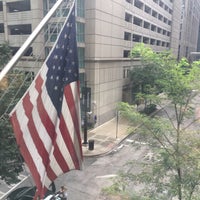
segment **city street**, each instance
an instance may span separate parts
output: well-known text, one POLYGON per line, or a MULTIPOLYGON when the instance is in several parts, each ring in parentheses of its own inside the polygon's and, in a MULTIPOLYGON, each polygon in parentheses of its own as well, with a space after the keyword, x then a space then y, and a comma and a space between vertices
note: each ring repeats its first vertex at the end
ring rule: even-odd
MULTIPOLYGON (((120 170, 127 170, 126 162, 134 160, 135 165, 133 170, 136 172, 140 170, 139 166, 142 160, 151 161, 153 155, 150 150, 147 144, 143 142, 139 142, 137 134, 135 135, 131 135, 118 146, 110 153, 102 157, 93 157, 85 158, 84 163, 84 171, 73 171, 58 179, 56 183, 58 186, 63 183, 67 185, 68 189, 69 199, 73 200, 85 199, 92 200, 96 199, 101 200, 105 199, 101 195, 102 189, 112 184, 112 178, 118 175, 120 170)), ((185 125, 189 123, 199 117, 199 100, 200 98, 198 94, 192 102, 191 107, 195 108, 192 116, 185 123, 185 125)), ((165 108, 169 115, 172 120, 174 119, 174 114, 172 111, 173 109, 169 103, 165 108)), ((191 126, 189 130, 199 130, 199 120, 191 126)), ((161 110, 156 115, 163 115, 166 113, 161 110)))
MULTIPOLYGON (((57 178, 55 182, 57 191, 61 185, 66 185, 68 189, 69 200, 80 200, 84 199, 91 200, 103 200, 101 193, 102 189, 112 184, 112 179, 118 175, 119 171, 127 168, 126 163, 131 160, 135 159, 134 160, 139 162, 147 155, 149 151, 147 146, 136 141, 135 142, 134 135, 125 140, 120 144, 113 149, 113 151, 106 155, 95 157, 84 157, 83 170, 79 171, 71 171, 62 176, 57 178)), ((33 186, 29 177, 19 187, 26 186, 33 186)), ((3 190, 3 185, 1 185, 1 189, 3 190)), ((6 186, 3 192, 6 192, 6 186)))
POLYGON ((116 177, 118 175, 119 171, 127 168, 126 162, 134 160, 139 162, 147 156, 149 152, 148 148, 145 144, 141 144, 137 143, 138 144, 133 145, 133 139, 126 139, 122 144, 114 149, 114 151, 109 154, 102 157, 91 157, 85 158, 84 163, 84 169, 81 171, 72 171, 61 177, 57 179, 56 184, 58 189, 61 184, 65 184, 68 188, 68 194, 70 200, 80 200, 85 199, 90 200, 99 199, 103 199, 101 196, 101 190, 105 187, 110 186, 112 182, 112 178, 116 177), (139 144, 140 148, 137 148, 139 144))
MULTIPOLYGON (((138 139, 138 134, 128 136, 122 143, 118 145, 108 154, 100 156, 84 157, 83 170, 79 171, 71 171, 62 176, 57 178, 55 182, 58 191, 61 185, 66 185, 68 189, 69 200, 80 200, 84 199, 91 200, 104 200, 104 197, 102 195, 102 189, 112 184, 112 179, 116 177, 120 170, 127 170, 127 161, 133 161, 137 164, 132 167, 135 172, 140 171, 140 164, 142 160, 151 161, 153 155, 152 154, 147 144, 142 141, 138 139)), ((200 97, 198 95, 193 101, 192 107, 196 106, 195 107, 196 115, 193 117, 198 117, 199 111, 199 101, 200 97)), ((171 111, 171 106, 169 105, 165 108, 170 115, 173 119, 173 114, 171 111)), ((191 129, 199 129, 199 123, 193 125, 191 129)), ((26 185, 30 185, 30 177, 22 184, 26 185)), ((162 110, 157 113, 157 115, 162 115, 165 113, 162 110)), ((192 117, 191 120, 195 118, 192 117)), ((3 189, 1 186, 1 190, 3 189)))

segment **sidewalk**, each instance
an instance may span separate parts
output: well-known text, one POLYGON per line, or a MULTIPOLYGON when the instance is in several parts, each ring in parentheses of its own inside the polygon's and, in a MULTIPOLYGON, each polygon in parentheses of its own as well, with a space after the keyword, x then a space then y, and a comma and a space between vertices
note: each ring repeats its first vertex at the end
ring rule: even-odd
POLYGON ((128 135, 129 127, 130 127, 127 122, 126 120, 120 118, 118 122, 118 126, 117 123, 116 118, 115 118, 111 120, 94 129, 88 130, 88 135, 87 133, 88 139, 88 143, 90 140, 94 140, 94 146, 93 150, 89 150, 89 143, 86 145, 83 144, 82 148, 83 150, 83 155, 86 156, 95 156, 103 154, 108 152, 111 150, 118 144, 128 135))

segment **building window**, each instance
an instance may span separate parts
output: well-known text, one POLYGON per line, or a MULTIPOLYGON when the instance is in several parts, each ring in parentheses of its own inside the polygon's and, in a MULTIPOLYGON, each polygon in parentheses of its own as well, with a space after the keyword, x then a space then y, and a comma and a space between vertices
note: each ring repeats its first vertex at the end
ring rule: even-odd
POLYGON ((83 23, 77 22, 77 41, 80 42, 84 43, 85 41, 85 25, 83 23))
POLYGON ((27 35, 31 34, 32 30, 32 28, 31 24, 24 24, 20 25, 15 25, 9 26, 10 34, 11 35, 27 35))
POLYGON ((142 41, 142 37, 140 35, 134 34, 133 35, 132 41, 133 40, 135 42, 141 42, 142 41))
POLYGON ((142 10, 143 10, 143 8, 144 4, 139 0, 135 0, 134 5, 136 7, 142 10))
POLYGON ((56 0, 53 1, 55 2, 51 2, 54 0, 48 0, 50 1, 44 0, 43 1, 43 11, 45 16, 51 8, 52 8, 56 1, 56 0))
POLYGON ((77 4, 77 16, 82 17, 86 16, 85 15, 85 0, 78 0, 75 2, 77 2, 76 6, 77 4))
POLYGON ((0 23, 0 33, 4 33, 4 24, 2 23, 0 23))
POLYGON ((165 16, 163 20, 165 24, 166 23, 167 25, 167 21, 168 21, 166 17, 165 16))
POLYGON ((155 45, 156 41, 155 39, 151 39, 150 42, 151 45, 155 45))
POLYGON ((69 12, 69 8, 61 7, 58 9, 57 9, 53 16, 54 17, 66 17, 67 16, 69 12))
POLYGON ((168 25, 171 25, 171 21, 169 19, 168 21, 168 25))
POLYGON ((142 26, 142 19, 138 18, 139 17, 134 17, 133 23, 136 25, 141 26, 142 26))
POLYGON ((157 40, 156 43, 157 46, 160 46, 161 45, 161 41, 159 40, 157 40))
POLYGON ((145 21, 144 22, 144 28, 149 29, 150 29, 150 23, 145 21))
POLYGON ((156 32, 156 26, 152 24, 151 26, 151 30, 155 32, 156 32))
POLYGON ((159 3, 159 6, 163 8, 164 4, 161 0, 159 3))
POLYGON ((168 44, 167 42, 166 47, 168 47, 169 49, 170 45, 169 42, 168 44))
POLYGON ((158 13, 154 10, 152 12, 152 16, 156 18, 157 18, 158 13))
POLYGON ((127 32, 124 32, 124 40, 131 41, 131 33, 127 32))
POLYGON ((124 58, 128 58, 130 54, 130 50, 124 50, 123 52, 123 56, 124 58))
POLYGON ((145 5, 145 12, 149 14, 151 14, 151 8, 149 6, 145 5))
POLYGON ((55 24, 57 23, 51 23, 53 24, 48 24, 48 30, 46 34, 46 41, 55 42, 57 38, 57 37, 59 34, 62 28, 63 24, 64 23, 59 23, 55 24))
POLYGON ((128 13, 125 13, 125 21, 132 23, 132 15, 128 13))
POLYGON ((182 38, 182 32, 180 30, 179 36, 179 40, 183 39, 182 38))
POLYGON ((166 34, 167 31, 163 29, 163 35, 167 35, 166 34))
POLYGON ((78 51, 79 64, 79 68, 84 68, 85 66, 85 49, 84 48, 80 48, 79 46, 78 51))
POLYGON ((164 8, 167 12, 169 9, 167 5, 166 4, 164 8))
POLYGON ((0 1, 0 11, 3 11, 3 3, 4 2, 0 1))
MULTIPOLYGON (((32 56, 33 51, 32 47, 29 47, 27 51, 25 52, 23 56, 32 56)), ((10 47, 12 52, 12 55, 15 55, 20 48, 21 47, 10 47)))
POLYGON ((9 13, 18 12, 29 11, 31 10, 30 1, 31 0, 24 0, 26 1, 22 1, 8 2, 7 5, 8 11, 9 13))
POLYGON ((163 40, 162 45, 164 48, 165 46, 165 42, 163 40))
POLYGON ((125 1, 131 4, 133 3, 133 0, 127 0, 125 1))
POLYGON ((147 37, 143 37, 143 43, 148 44, 149 44, 149 38, 147 37))
POLYGON ((162 32, 162 30, 159 26, 157 29, 157 32, 161 34, 162 32))
POLYGON ((31 48, 30 46, 23 56, 32 56, 33 52, 32 46, 31 48))
POLYGON ((158 16, 159 21, 160 20, 163 21, 163 17, 160 13, 158 16))

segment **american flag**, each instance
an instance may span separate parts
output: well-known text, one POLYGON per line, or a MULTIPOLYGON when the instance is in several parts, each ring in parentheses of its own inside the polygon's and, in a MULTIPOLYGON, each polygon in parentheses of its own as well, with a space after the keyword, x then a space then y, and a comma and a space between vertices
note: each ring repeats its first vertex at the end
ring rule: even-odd
POLYGON ((19 148, 24 159, 29 168, 37 188, 37 195, 43 198, 45 192, 49 185, 60 175, 72 169, 81 169, 82 163, 82 152, 80 132, 80 107, 79 78, 78 61, 76 37, 75 6, 73 5, 61 32, 53 48, 38 74, 26 93, 13 110, 10 115, 11 121, 19 148))

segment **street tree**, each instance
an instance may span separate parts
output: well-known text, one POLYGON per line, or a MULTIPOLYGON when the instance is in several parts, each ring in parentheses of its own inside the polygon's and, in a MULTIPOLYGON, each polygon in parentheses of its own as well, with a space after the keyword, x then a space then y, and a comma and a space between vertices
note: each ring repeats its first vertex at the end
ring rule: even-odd
MULTIPOLYGON (((19 182, 18 177, 19 173, 23 170, 23 160, 18 149, 13 132, 9 118, 9 114, 22 95, 23 95, 27 88, 30 84, 30 77, 24 74, 24 72, 17 70, 13 70, 8 74, 4 78, 0 83, 0 141, 0 178, 9 184, 19 182)), ((1 69, 7 63, 11 56, 11 51, 8 44, 3 44, 0 48, 0 57, 1 63, 0 61, 1 69)))
MULTIPOLYGON (((134 127, 138 126, 135 132, 138 136, 138 140, 142 141, 142 143, 148 145, 153 156, 149 161, 141 160, 141 169, 136 173, 133 169, 136 163, 129 161, 126 173, 122 172, 112 187, 115 191, 129 193, 130 199, 151 200, 167 200, 171 199, 186 200, 195 200, 200 199, 199 195, 200 189, 200 126, 199 122, 200 116, 196 99, 199 93, 200 82, 200 62, 196 61, 190 64, 185 57, 178 62, 173 59, 167 59, 165 54, 160 54, 156 59, 155 65, 159 64, 160 67, 164 67, 157 76, 156 83, 159 89, 157 95, 158 100, 157 103, 161 110, 150 116, 145 115, 138 112, 134 105, 130 105, 127 103, 122 103, 119 105, 120 113, 126 117, 134 127), (138 191, 134 190, 135 187, 140 186, 138 191), (165 57, 162 59, 162 55, 165 57)), ((146 62, 155 62, 151 55, 139 54, 142 60, 146 62)), ((168 58, 172 57, 170 54, 168 58)), ((145 52, 145 47, 143 47, 145 52)))
POLYGON ((138 43, 131 51, 130 56, 131 59, 139 58, 140 60, 140 65, 136 66, 134 66, 132 70, 130 72, 130 76, 131 86, 133 95, 133 102, 137 104, 137 105, 144 104, 144 109, 148 110, 147 108, 152 106, 155 108, 154 103, 156 102, 158 93, 162 92, 162 88, 160 86, 159 82, 158 82, 163 74, 165 69, 168 68, 175 63, 175 59, 169 51, 162 52, 158 54, 158 53, 154 52, 151 48, 146 46, 142 43, 138 43))

